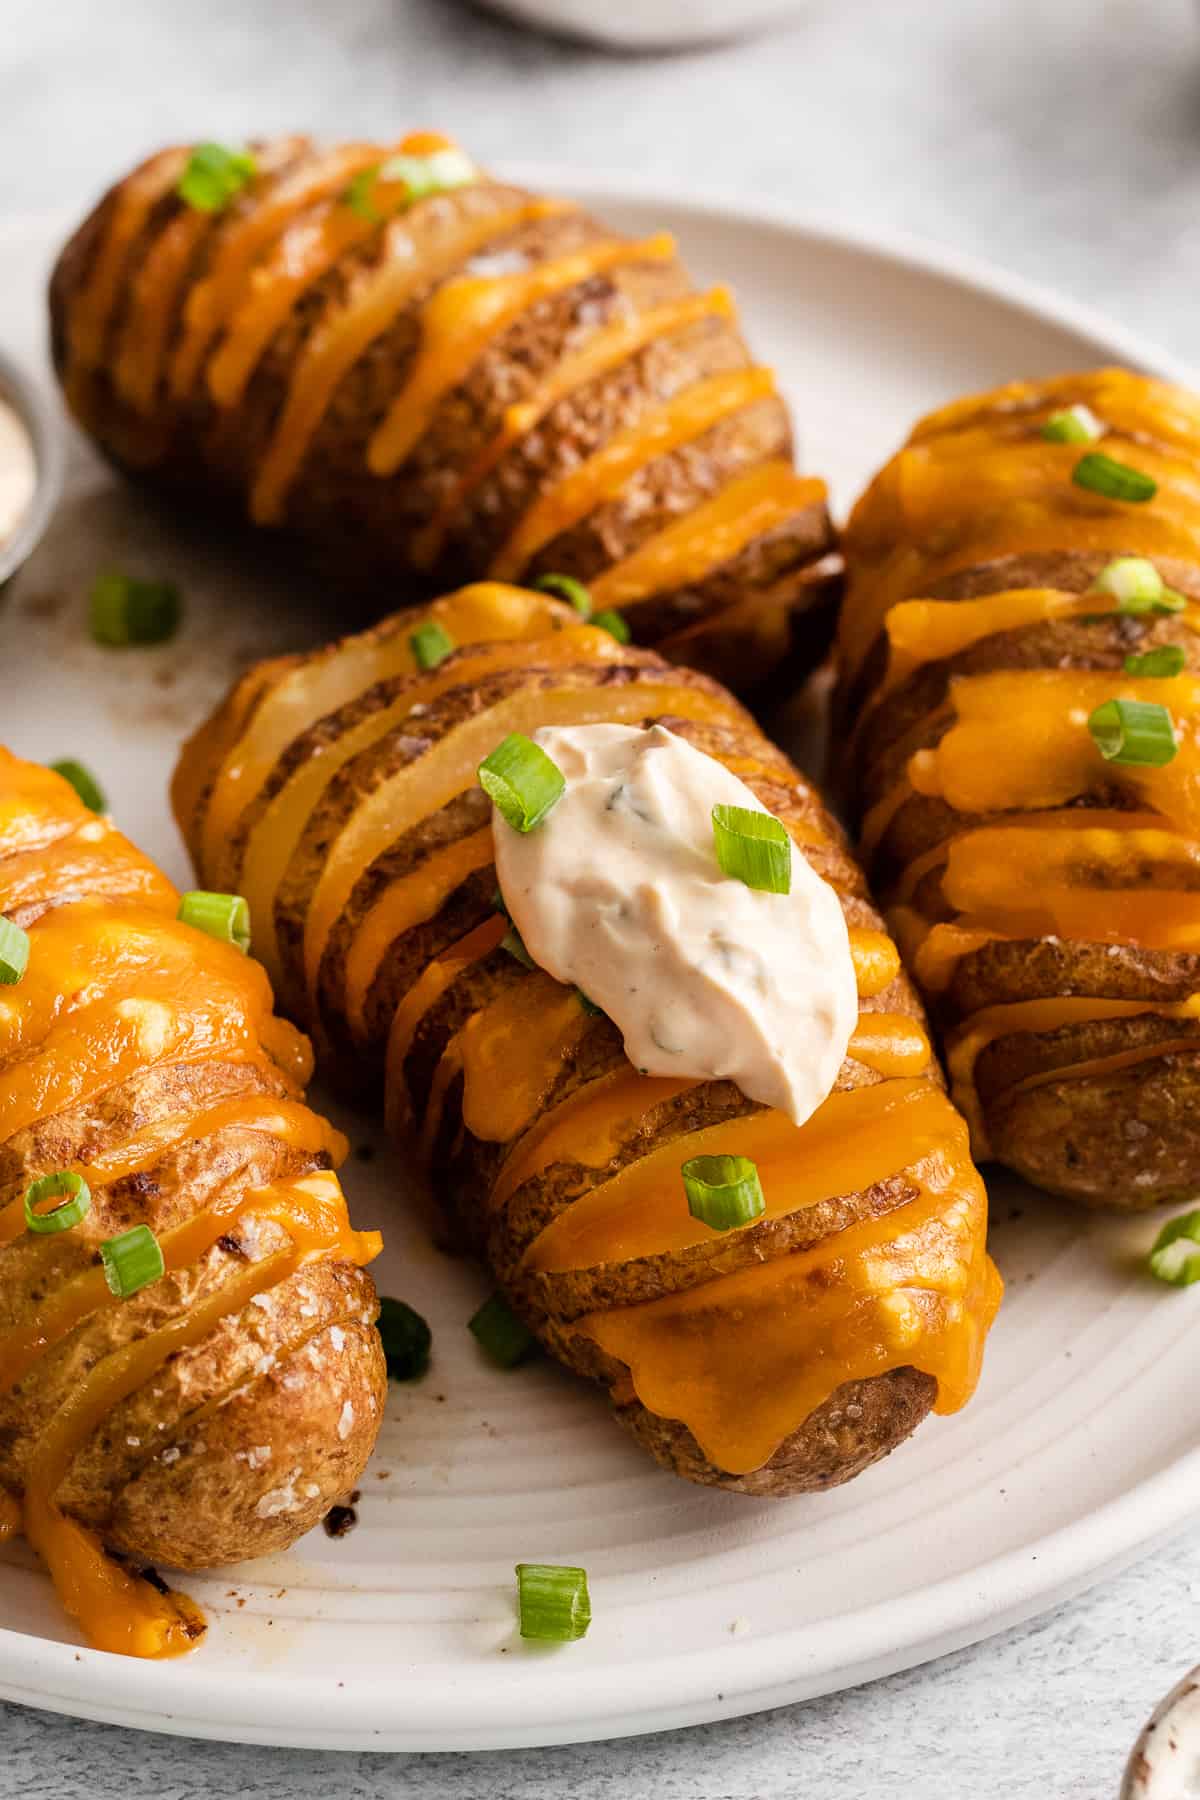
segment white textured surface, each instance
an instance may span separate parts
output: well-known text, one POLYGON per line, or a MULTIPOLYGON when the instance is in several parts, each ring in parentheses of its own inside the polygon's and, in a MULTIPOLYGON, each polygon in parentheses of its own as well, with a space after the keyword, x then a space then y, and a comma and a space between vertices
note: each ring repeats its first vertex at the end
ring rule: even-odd
MULTIPOLYGON (((0 98, 5 147, 0 189, 6 208, 81 201, 111 169, 163 136, 290 124, 382 132, 400 121, 446 122, 490 156, 568 157, 693 185, 839 211, 856 225, 902 224, 984 252, 1107 308, 1187 357, 1200 345, 1194 300, 1200 141, 1196 120, 1200 43, 1187 1, 970 5, 961 0, 816 5, 793 32, 760 45, 685 59, 624 63, 526 38, 446 4, 368 0, 257 9, 257 26, 230 0, 195 9, 127 0, 118 7, 15 5, 5 6, 0 98)), ((1158 1558, 1048 1621, 922 1672, 782 1714, 632 1744, 452 1761, 344 1759, 167 1743, 13 1711, 0 1714, 0 1792, 61 1796, 207 1793, 485 1795, 835 1796, 1105 1796, 1115 1791, 1124 1750, 1156 1694, 1194 1659, 1200 1558, 1182 1549, 1158 1558)))

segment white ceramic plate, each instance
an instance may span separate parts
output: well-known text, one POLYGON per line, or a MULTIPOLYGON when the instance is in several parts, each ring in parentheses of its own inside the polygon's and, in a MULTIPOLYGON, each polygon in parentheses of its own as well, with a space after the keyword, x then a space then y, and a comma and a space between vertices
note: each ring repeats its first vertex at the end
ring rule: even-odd
MULTIPOLYGON (((364 1481, 357 1529, 337 1543, 317 1532, 286 1557, 187 1583, 213 1620, 206 1647, 185 1662, 146 1666, 79 1646, 43 1578, 19 1547, 0 1560, 0 1695, 96 1719, 212 1737, 314 1747, 448 1749, 564 1742, 698 1722, 794 1701, 914 1664, 1026 1618, 1131 1557, 1192 1515, 1200 1485, 1200 1386, 1194 1378, 1200 1290, 1163 1290, 1137 1272, 1152 1225, 1067 1215, 1013 1183, 995 1187, 995 1252, 1009 1286, 976 1402, 958 1417, 930 1421, 893 1458, 835 1494, 772 1504, 690 1488, 653 1468, 607 1419, 605 1401, 545 1364, 502 1375, 484 1365, 464 1325, 485 1290, 479 1272, 439 1257, 404 1211, 402 1167, 372 1124, 350 1121, 352 1138, 378 1147, 346 1172, 358 1220, 388 1228, 379 1285, 417 1304, 434 1325, 434 1368, 420 1385, 393 1388, 379 1452, 364 1481), (518 1559, 579 1562, 589 1569, 595 1620, 586 1642, 547 1652, 515 1636, 512 1568, 518 1559)), ((177 745, 248 656, 316 640, 338 624, 336 597, 308 594, 271 567, 269 553, 151 510, 76 441, 58 519, 6 599, 3 737, 34 759, 81 754, 102 779, 121 824, 182 881, 186 871, 165 798, 177 745), (187 627, 175 645, 147 652, 107 653, 89 644, 81 615, 88 581, 105 564, 180 579, 187 595, 187 627)), ((840 508, 924 408, 1002 379, 1117 358, 1172 373, 1165 359, 1074 308, 940 253, 630 191, 557 171, 522 176, 581 195, 630 229, 675 228, 698 274, 736 282, 754 343, 774 362, 794 403, 808 466, 830 474, 840 508)), ((40 220, 0 232, 0 344, 26 357, 41 357, 43 277, 62 222, 40 220)))

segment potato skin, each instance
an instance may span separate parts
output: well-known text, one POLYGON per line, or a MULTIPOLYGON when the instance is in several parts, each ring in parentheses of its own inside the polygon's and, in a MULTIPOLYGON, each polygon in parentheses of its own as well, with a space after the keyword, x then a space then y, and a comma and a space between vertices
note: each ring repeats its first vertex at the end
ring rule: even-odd
MULTIPOLYGON (((305 1262, 226 1314, 195 1342, 186 1342, 80 1439, 55 1499, 61 1508, 139 1566, 159 1561, 181 1569, 198 1569, 287 1547, 353 1487, 375 1443, 386 1393, 386 1374, 375 1323, 378 1307, 370 1276, 347 1260, 305 1262)), ((68 1166, 87 1169, 158 1126, 174 1121, 175 1142, 122 1176, 91 1180, 92 1208, 74 1229, 51 1236, 18 1235, 0 1244, 0 1356, 6 1333, 35 1324, 65 1283, 96 1268, 98 1243, 136 1225, 148 1225, 161 1240, 214 1205, 331 1166, 330 1152, 227 1116, 203 1128, 205 1113, 229 1103, 266 1101, 265 1111, 299 1107, 297 1077, 268 1057, 246 1060, 216 1049, 188 1062, 147 1054, 144 1066, 16 1132, 0 1145, 0 1210, 16 1204, 33 1177, 68 1166)), ((126 1301, 94 1307, 36 1358, 18 1383, 0 1396, 0 1487, 20 1497, 43 1430, 106 1357, 175 1322, 291 1242, 282 1225, 233 1212, 225 1232, 194 1263, 168 1272, 126 1301)), ((173 919, 176 895, 161 877, 156 911, 122 904, 109 878, 101 889, 105 929, 150 932, 173 919)), ((39 920, 92 905, 83 880, 20 915, 37 957, 39 920)), ((55 782, 58 839, 99 829, 65 783, 36 771, 37 780, 55 782)), ((0 788, 6 801, 21 794, 33 767, 0 752, 0 788)), ((106 827, 114 867, 134 852, 106 827)), ((196 981, 205 980, 206 938, 196 932, 196 981)), ((5 891, 13 858, 0 840, 0 890, 5 891)))
MULTIPOLYGON (((934 1404, 937 1382, 909 1367, 844 1384, 751 1474, 734 1474, 709 1462, 685 1424, 647 1412, 630 1391, 627 1370, 577 1327, 587 1315, 681 1292, 819 1245, 859 1221, 885 1217, 919 1192, 909 1171, 677 1251, 551 1272, 530 1269, 525 1254, 548 1226, 621 1169, 707 1126, 762 1111, 730 1082, 710 1080, 634 1113, 607 1159, 553 1160, 499 1198, 496 1185, 517 1146, 551 1110, 628 1067, 619 1031, 602 1014, 587 1018, 538 1099, 534 1116, 505 1143, 475 1135, 465 1120, 463 1074, 446 1075, 445 1052, 492 1001, 516 1001, 530 980, 564 992, 498 947, 483 951, 435 995, 417 1017, 401 1053, 389 1038, 405 1000, 439 956, 495 919, 495 874, 490 862, 459 881, 425 917, 395 927, 378 958, 359 1016, 351 1018, 346 973, 365 920, 448 847, 490 826, 490 803, 473 787, 406 824, 357 877, 329 930, 314 980, 306 979, 304 950, 314 892, 366 804, 386 788, 419 796, 423 770, 460 731, 495 713, 500 736, 505 708, 553 692, 559 718, 567 694, 585 716, 661 723, 738 772, 768 809, 794 829, 798 849, 834 887, 850 926, 882 927, 842 832, 792 765, 716 682, 636 648, 609 646, 603 661, 592 646, 598 634, 577 630, 578 651, 560 636, 554 661, 533 642, 520 665, 454 679, 482 646, 464 645, 439 664, 435 677, 400 676, 367 688, 312 724, 289 712, 294 737, 225 837, 235 848, 233 878, 263 816, 264 794, 285 792, 285 777, 321 760, 367 720, 407 697, 412 710, 330 776, 319 800, 306 806, 286 868, 275 869, 274 923, 284 962, 279 991, 291 1015, 306 1024, 331 1075, 384 1090, 390 1125, 408 1151, 420 1139, 443 1243, 482 1258, 511 1305, 554 1356, 579 1375, 609 1387, 619 1420, 655 1460, 689 1480, 756 1495, 814 1492, 851 1478, 907 1437, 934 1404)), ((239 760, 238 700, 230 700, 223 733, 199 734, 180 767, 177 792, 208 794, 179 817, 203 881, 214 875, 205 858, 205 820, 219 759, 239 760)), ((920 1003, 907 976, 902 971, 862 1009, 921 1018, 920 1003)), ((842 1091, 882 1080, 867 1064, 846 1057, 836 1085, 842 1091)), ((942 1074, 932 1062, 925 1076, 940 1087, 942 1074)), ((398 615, 406 632, 420 614, 398 615)))
MULTIPOLYGON (((536 267, 612 239, 613 234, 576 207, 532 209, 533 196, 483 176, 468 186, 415 203, 401 219, 430 275, 340 378, 309 440, 277 521, 316 552, 343 594, 352 589, 375 614, 402 592, 431 594, 484 575, 519 521, 572 471, 689 387, 748 367, 751 360, 726 304, 676 324, 667 319, 610 367, 585 371, 498 456, 489 452, 505 422, 601 331, 687 299, 694 288, 677 259, 638 249, 507 316, 436 405, 403 465, 387 477, 367 474, 367 442, 415 367, 427 301, 464 269, 536 267), (451 227, 524 207, 528 214, 446 272, 438 263, 451 227), (420 535, 470 475, 470 484, 450 510, 432 563, 420 535), (482 452, 492 465, 475 476, 482 452)), ((244 512, 303 355, 317 333, 335 327, 398 240, 393 220, 346 244, 327 269, 299 292, 268 340, 241 395, 223 408, 215 403, 202 367, 183 393, 166 372, 187 324, 189 303, 236 229, 330 155, 306 139, 281 137, 253 145, 260 173, 227 208, 208 217, 181 267, 160 268, 163 249, 189 212, 169 185, 141 219, 123 255, 101 344, 84 354, 75 328, 88 286, 120 226, 121 207, 154 159, 106 193, 60 254, 49 289, 54 362, 76 415, 101 448, 126 471, 190 501, 244 512), (157 306, 164 316, 162 366, 148 401, 134 394, 120 358, 125 339, 145 329, 157 306)), ((820 661, 832 628, 837 565, 825 501, 813 491, 700 574, 664 578, 627 610, 635 639, 732 677, 737 687, 784 686, 820 661)), ((529 580, 552 570, 592 581, 761 464, 792 459, 791 428, 783 401, 771 392, 627 472, 583 517, 559 530, 513 574, 529 580)), ((293 226, 317 225, 346 200, 337 194, 291 214, 293 226)), ((261 277, 278 229, 262 245, 254 271, 261 277)))
MULTIPOLYGON (((936 1021, 950 1039, 982 1009, 1030 1000, 1080 998, 1147 1002, 1144 1015, 1004 1034, 984 1048, 974 1068, 989 1154, 1050 1192, 1084 1206, 1131 1211, 1200 1198, 1200 1130, 1192 1102, 1200 1068, 1200 1021, 1163 1019, 1151 1009, 1184 1000, 1200 987, 1200 955, 1117 941, 1086 941, 1059 935, 992 939, 958 957, 944 991, 925 994, 936 1021), (1161 1041, 1165 1049, 1124 1067, 1080 1074, 1077 1064, 1152 1048, 1161 1041)), ((912 754, 936 744, 952 720, 951 683, 956 677, 1024 670, 1122 671, 1126 657, 1166 645, 1178 647, 1190 672, 1199 668, 1196 632, 1181 613, 1108 613, 1045 620, 985 635, 962 651, 926 662, 876 701, 887 664, 887 643, 882 633, 857 667, 844 665, 836 706, 839 730, 854 740, 842 781, 859 821, 903 780, 912 754)), ((1143 532, 1154 527, 1155 503, 1140 507, 1093 499, 1082 513, 1076 496, 1056 501, 1057 545, 972 558, 970 532, 958 544, 954 571, 912 584, 907 596, 954 603, 1032 587, 1084 595, 1110 560, 1122 554, 1149 556, 1167 585, 1193 602, 1200 598, 1200 560, 1157 554, 1143 532), (1119 516, 1121 543, 1102 550, 1085 547, 1090 524, 1119 516)), ((1031 459, 1039 451, 1039 423, 1048 407, 1095 395, 1119 389, 1130 409, 1166 401, 1195 406, 1181 391, 1111 370, 979 396, 961 422, 964 432, 992 431, 996 442, 1027 444, 1031 459)), ((871 848, 869 871, 886 904, 913 861, 976 825, 1017 822, 1020 814, 958 814, 938 798, 910 793, 871 848)), ((900 467, 899 457, 885 467, 859 503, 847 534, 849 575, 868 595, 882 547, 874 535, 880 501, 900 467)), ((964 502, 993 442, 965 436, 955 449, 954 423, 936 416, 916 427, 910 445, 933 445, 961 459, 964 502)), ((1147 810, 1115 768, 1097 761, 1097 776, 1069 804, 1076 812, 1147 810)), ((910 902, 930 921, 954 917, 935 869, 918 883, 910 902)), ((1137 465, 1141 448, 1168 454, 1150 423, 1105 448, 1137 465)), ((1023 496, 987 515, 988 543, 1021 532, 1023 496)), ((937 563, 937 551, 899 525, 889 548, 937 563)), ((1167 870, 1147 865, 1140 879, 1151 890, 1167 887, 1167 870)), ((1193 884, 1190 873, 1174 871, 1171 887, 1193 884)))

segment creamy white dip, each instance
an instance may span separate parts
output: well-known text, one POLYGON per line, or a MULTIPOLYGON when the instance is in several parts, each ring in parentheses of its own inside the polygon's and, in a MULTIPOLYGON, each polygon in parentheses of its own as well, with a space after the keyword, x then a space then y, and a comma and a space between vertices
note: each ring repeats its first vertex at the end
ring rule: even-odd
POLYGON ((29 432, 20 416, 10 404, 0 399, 0 546, 14 534, 28 510, 34 495, 37 475, 35 453, 29 432))
POLYGON ((793 850, 790 894, 759 891, 723 873, 716 857, 712 818, 715 803, 765 810, 738 777, 667 729, 600 724, 538 730, 534 739, 561 770, 567 789, 545 820, 531 832, 520 834, 494 809, 496 869, 504 902, 533 960, 557 979, 580 988, 620 1028, 631 1063, 652 1075, 731 1080, 748 1096, 803 1123, 831 1091, 858 1017, 858 998, 846 924, 835 891, 793 850))

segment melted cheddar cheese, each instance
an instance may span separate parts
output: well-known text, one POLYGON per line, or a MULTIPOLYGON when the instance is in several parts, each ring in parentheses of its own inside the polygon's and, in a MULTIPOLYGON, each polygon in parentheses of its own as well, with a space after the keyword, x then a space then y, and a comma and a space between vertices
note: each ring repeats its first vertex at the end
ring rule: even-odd
MULTIPOLYGON (((344 1160, 346 1141, 300 1102, 299 1089, 312 1064, 304 1039, 272 1015, 270 989, 260 967, 230 946, 176 921, 177 893, 107 822, 86 811, 62 779, 0 751, 0 914, 38 909, 28 921, 29 966, 0 999, 0 1143, 112 1090, 139 1073, 217 1058, 225 1065, 257 1066, 291 1094, 256 1093, 188 1105, 149 1121, 135 1108, 125 1131, 73 1165, 92 1189, 92 1210, 68 1233, 34 1240, 43 1258, 64 1254, 76 1264, 49 1285, 32 1312, 0 1331, 0 1394, 13 1395, 51 1349, 124 1302, 114 1296, 93 1251, 104 1236, 105 1190, 128 1177, 155 1168, 176 1147, 234 1129, 265 1134, 312 1163, 344 1160)), ((77 1456, 120 1402, 145 1386, 165 1363, 310 1261, 325 1258, 365 1265, 379 1250, 378 1235, 352 1231, 336 1174, 319 1169, 255 1188, 226 1182, 207 1206, 158 1234, 166 1272, 189 1270, 212 1254, 233 1225, 253 1218, 277 1226, 283 1246, 238 1269, 154 1330, 93 1361, 34 1439, 24 1465, 21 1495, 5 1493, 0 1534, 20 1529, 48 1567, 63 1603, 95 1646, 126 1654, 161 1658, 189 1650, 204 1632, 203 1620, 185 1597, 163 1593, 106 1555, 100 1537, 61 1509, 56 1498, 77 1456)), ((23 1189, 0 1205, 0 1258, 26 1234, 23 1189)))
MULTIPOLYGON (((1048 939, 1168 952, 1200 952, 1200 680, 1191 671, 1160 679, 1092 667, 1031 666, 1014 635, 1011 667, 1000 647, 988 672, 952 673, 937 712, 908 726, 914 748, 865 815, 863 837, 869 851, 889 838, 914 795, 932 800, 954 821, 893 880, 890 920, 921 984, 931 993, 950 990, 961 961, 996 942, 1048 939), (1170 713, 1177 751, 1162 767, 1104 761, 1087 725, 1093 710, 1112 698, 1160 705, 1170 713)), ((1118 370, 1013 387, 959 403, 922 422, 908 445, 877 477, 855 510, 848 533, 849 594, 841 629, 842 668, 852 675, 884 635, 887 664, 856 725, 861 746, 866 722, 919 671, 1002 636, 1078 620, 1109 620, 1124 609, 1112 594, 1091 588, 1005 587, 1000 564, 994 589, 963 600, 922 598, 924 584, 1024 553, 1090 555, 1096 569, 1116 555, 1200 561, 1200 408, 1189 394, 1118 370), (1095 449, 1153 476, 1158 490, 1147 502, 1131 503, 1080 487, 1071 477, 1082 454, 1095 449), (1074 404, 1087 406, 1102 423, 1103 436, 1085 445, 1050 442, 1041 433, 1050 414, 1074 404)), ((1196 1005, 1066 993, 968 1015, 952 1031, 949 1054, 955 1097, 971 1121, 977 1153, 990 1150, 973 1072, 983 1048, 1015 1033, 1047 1034, 1119 1018, 1193 1019, 1196 1005)), ((1183 1028, 1107 1058, 1066 1061, 1017 1084, 1072 1079, 1198 1045, 1183 1028)), ((1188 643, 1200 620, 1196 599, 1182 596, 1171 616, 1172 641, 1188 643)), ((1152 612, 1131 617, 1120 641, 1132 651, 1160 619, 1152 612)))

